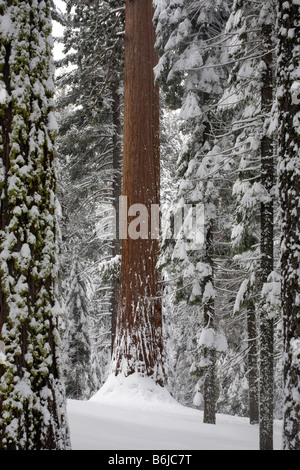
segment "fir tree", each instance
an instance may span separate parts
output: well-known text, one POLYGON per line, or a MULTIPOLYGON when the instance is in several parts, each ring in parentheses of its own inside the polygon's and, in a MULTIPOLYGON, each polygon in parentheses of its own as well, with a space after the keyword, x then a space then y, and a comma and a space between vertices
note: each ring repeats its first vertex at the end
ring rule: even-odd
POLYGON ((173 264, 174 274, 179 277, 177 298, 193 305, 199 305, 199 317, 198 324, 203 323, 198 334, 198 346, 199 356, 192 368, 192 373, 200 376, 197 397, 201 386, 204 396, 204 422, 215 423, 217 393, 215 379, 216 353, 219 348, 219 335, 215 318, 215 287, 214 256, 218 193, 214 177, 224 162, 220 148, 215 146, 212 138, 214 117, 211 110, 222 90, 219 74, 215 71, 216 57, 221 51, 210 48, 214 37, 221 33, 228 10, 226 2, 209 2, 205 6, 196 1, 182 2, 157 2, 156 15, 158 37, 157 44, 161 57, 156 72, 158 80, 163 83, 163 89, 167 89, 167 96, 173 96, 173 103, 170 97, 168 102, 181 107, 179 118, 185 121, 183 128, 189 137, 178 160, 178 176, 180 180, 177 196, 177 207, 173 207, 175 219, 188 208, 182 218, 183 226, 177 231, 175 220, 174 239, 169 260, 173 264), (188 224, 193 222, 197 232, 186 230, 188 224), (204 240, 198 240, 193 236, 199 237, 204 228, 204 240), (203 221, 200 213, 203 206, 205 216, 203 221), (202 220, 205 227, 200 227, 202 220), (167 36, 166 25, 169 27, 167 36))
MULTIPOLYGON (((58 88, 59 132, 58 146, 59 154, 60 201, 62 206, 62 236, 61 251, 62 281, 66 287, 65 291, 70 290, 72 258, 74 252, 78 253, 78 260, 83 267, 93 286, 93 296, 86 297, 92 328, 90 334, 96 341, 98 358, 97 364, 104 364, 104 370, 98 371, 100 385, 106 375, 106 367, 112 351, 119 284, 117 267, 113 282, 103 272, 116 269, 116 261, 120 256, 120 247, 118 230, 119 200, 121 189, 121 159, 123 52, 124 7, 116 1, 82 1, 72 0, 67 2, 67 11, 63 20, 66 26, 64 35, 65 57, 59 64, 58 88), (102 336, 96 340, 99 330, 102 336), (107 259, 111 260, 109 268, 107 259)), ((69 311, 68 316, 73 316, 76 312, 69 311)), ((70 349, 76 348, 75 344, 70 344, 70 349)))
POLYGON ((232 189, 237 203, 237 218, 232 232, 233 246, 236 252, 235 259, 248 273, 247 278, 243 280, 237 297, 236 312, 242 304, 246 308, 248 340, 249 390, 249 404, 250 422, 255 423, 258 419, 258 391, 257 387, 258 367, 256 356, 259 350, 260 388, 260 424, 261 448, 271 448, 273 430, 273 335, 273 326, 276 313, 276 306, 269 302, 268 293, 278 285, 278 275, 274 272, 275 266, 274 243, 275 239, 274 220, 274 200, 276 184, 274 169, 274 127, 271 120, 274 82, 273 78, 274 62, 272 53, 273 43, 274 6, 272 2, 266 2, 263 7, 245 2, 234 2, 232 13, 227 25, 228 32, 232 35, 231 44, 234 52, 230 55, 236 62, 232 67, 230 85, 223 96, 222 105, 226 107, 226 102, 234 111, 232 125, 235 140, 233 153, 238 163, 237 169, 239 176, 232 189), (256 344, 257 332, 259 332, 260 344, 256 344))
POLYGON ((82 269, 79 262, 75 257, 72 268, 70 285, 66 300, 66 311, 72 312, 72 316, 66 318, 66 333, 64 336, 67 342, 66 361, 64 365, 65 373, 66 392, 68 397, 74 399, 89 399, 98 386, 97 379, 93 374, 92 353, 93 348, 91 342, 90 325, 91 319, 89 315, 86 288, 81 276, 82 269))

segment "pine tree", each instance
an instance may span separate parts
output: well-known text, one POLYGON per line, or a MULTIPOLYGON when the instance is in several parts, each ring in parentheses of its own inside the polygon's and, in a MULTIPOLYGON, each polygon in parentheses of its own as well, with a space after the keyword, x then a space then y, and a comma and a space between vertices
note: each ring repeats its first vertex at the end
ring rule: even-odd
POLYGON ((257 15, 256 6, 246 2, 234 1, 227 25, 227 32, 232 35, 229 39, 229 60, 234 62, 230 71, 230 80, 221 101, 223 108, 228 107, 232 113, 229 128, 233 135, 232 154, 235 160, 235 170, 238 176, 232 187, 235 204, 235 218, 232 229, 232 254, 236 263, 246 274, 246 278, 242 278, 236 297, 234 315, 244 312, 246 329, 248 373, 249 397, 249 413, 250 423, 258 423, 258 363, 257 359, 258 351, 258 326, 256 308, 258 294, 259 248, 260 233, 259 228, 259 205, 262 192, 259 183, 259 155, 261 126, 260 93, 259 89, 260 77, 259 58, 253 57, 251 53, 254 44, 260 45, 257 35, 257 15))
POLYGON ((193 406, 195 392, 194 391, 198 378, 190 375, 190 369, 194 359, 194 352, 197 347, 196 335, 190 333, 200 327, 198 305, 188 305, 183 301, 177 302, 174 290, 173 272, 169 260, 174 247, 174 239, 168 237, 172 229, 172 212, 175 208, 173 203, 176 202, 176 196, 178 184, 177 171, 177 161, 180 150, 184 144, 184 135, 180 130, 180 122, 178 118, 178 111, 171 111, 164 101, 164 93, 161 97, 161 156, 161 217, 162 227, 160 241, 160 253, 158 266, 161 272, 163 290, 162 294, 163 322, 163 334, 165 354, 166 385, 176 400, 186 406, 193 406))
POLYGON ((300 134, 300 102, 299 98, 300 82, 299 64, 300 56, 300 11, 299 2, 295 0, 288 2, 278 0, 278 70, 277 74, 278 106, 279 140, 278 148, 279 158, 279 190, 281 217, 281 260, 282 290, 282 304, 284 347, 284 414, 283 447, 288 450, 300 450, 300 343, 300 280, 299 276, 300 230, 300 175, 299 156, 300 134))
POLYGON ((66 357, 64 366, 65 372, 66 393, 68 398, 77 399, 89 399, 95 391, 99 385, 93 375, 92 350, 90 330, 90 323, 91 319, 89 316, 86 287, 81 276, 82 268, 75 255, 71 273, 71 280, 68 294, 66 300, 66 311, 72 312, 72 316, 67 317, 65 320, 67 324, 66 328, 66 332, 64 336, 67 343, 66 357))
POLYGON ((237 216, 233 234, 233 246, 237 253, 235 258, 248 273, 247 278, 243 280, 238 296, 247 311, 249 382, 249 401, 250 423, 258 422, 257 407, 258 402, 256 350, 259 351, 260 385, 260 448, 272 448, 273 420, 273 403, 274 321, 277 307, 271 302, 268 295, 278 284, 278 276, 275 271, 276 263, 274 248, 276 232, 274 228, 274 218, 275 210, 274 199, 276 184, 274 168, 275 164, 274 152, 275 130, 271 118, 274 90, 274 60, 272 50, 274 46, 273 27, 275 15, 273 2, 265 2, 263 6, 237 1, 233 6, 227 29, 232 36, 231 44, 234 52, 230 57, 236 59, 231 71, 230 87, 225 92, 223 106, 227 99, 230 106, 234 111, 232 127, 235 138, 233 154, 238 162, 238 178, 233 187, 233 191, 237 202, 237 216), (260 344, 255 343, 259 332, 260 344))
MULTIPOLYGON (((153 14, 152 0, 134 0, 126 2, 125 19, 125 53, 123 165, 123 193, 128 207, 128 216, 133 215, 134 209, 141 212, 137 220, 123 223, 123 229, 120 299, 117 322, 116 337, 112 366, 113 373, 117 376, 121 374, 128 376, 135 373, 152 379, 158 384, 163 385, 164 381, 162 350, 162 317, 160 291, 156 266, 158 257, 158 225, 150 226, 150 216, 153 208, 158 210, 159 200, 160 166, 159 157, 159 98, 158 87, 154 85, 153 68, 156 64, 157 58, 154 50, 155 34, 152 22, 153 14), (139 232, 133 228, 137 221, 140 225, 139 232)), ((127 209, 123 206, 123 217, 125 217, 127 209)))
POLYGON ((1 338, 0 391, 0 448, 17 450, 60 449, 70 448, 69 435, 66 417, 64 388, 61 376, 60 333, 60 317, 56 286, 57 272, 56 249, 56 206, 54 165, 56 125, 54 117, 53 95, 54 91, 53 78, 50 1, 0 1, 0 91, 0 122, 1 126, 0 141, 0 213, 0 268, 1 272, 0 291, 0 330, 1 338))
MULTIPOLYGON (((69 0, 67 4, 67 12, 64 18, 65 26, 64 42, 66 56, 60 63, 60 74, 57 79, 58 91, 57 107, 59 111, 59 131, 58 148, 59 154, 60 200, 62 207, 62 241, 61 246, 62 258, 62 282, 66 285, 65 292, 70 290, 72 258, 74 252, 78 253, 78 260, 91 280, 94 295, 86 298, 92 327, 90 333, 96 341, 98 358, 97 364, 103 364, 105 370, 98 370, 100 385, 106 374, 106 367, 111 355, 115 326, 115 320, 119 287, 118 268, 113 279, 103 274, 107 270, 111 271, 117 267, 115 261, 120 258, 120 243, 118 231, 119 199, 121 188, 121 143, 122 119, 123 53, 124 6, 117 1, 87 1, 69 0), (115 214, 115 227, 109 218, 115 214), (102 335, 96 340, 99 331, 102 335), (64 68, 67 64, 73 66, 64 68)), ((72 317, 76 312, 69 311, 68 315, 72 317)), ((75 344, 70 344, 70 350, 75 348, 75 344)))
POLYGON ((204 5, 198 1, 180 2, 171 0, 167 2, 157 2, 156 17, 158 36, 157 43, 161 57, 156 72, 163 89, 167 91, 167 102, 174 106, 181 106, 179 118, 185 121, 183 127, 188 138, 178 161, 178 172, 177 176, 180 181, 177 194, 177 207, 174 207, 175 216, 189 207, 182 219, 184 223, 182 228, 174 234, 176 239, 169 261, 173 266, 173 273, 179 278, 177 299, 192 305, 199 305, 199 315, 198 324, 203 323, 198 334, 198 346, 199 358, 194 361, 192 373, 199 376, 198 398, 202 387, 204 398, 204 422, 215 423, 217 393, 216 388, 216 358, 219 334, 215 317, 215 269, 214 264, 217 209, 219 194, 215 182, 221 166, 224 162, 221 150, 215 143, 213 139, 215 117, 212 110, 222 90, 220 83, 223 77, 216 72, 219 49, 213 45, 214 38, 221 33, 228 11, 226 2, 208 2, 204 5), (201 207, 204 207, 204 240, 196 242, 193 230, 187 234, 188 220, 200 223, 196 230, 199 236, 201 232, 201 207))

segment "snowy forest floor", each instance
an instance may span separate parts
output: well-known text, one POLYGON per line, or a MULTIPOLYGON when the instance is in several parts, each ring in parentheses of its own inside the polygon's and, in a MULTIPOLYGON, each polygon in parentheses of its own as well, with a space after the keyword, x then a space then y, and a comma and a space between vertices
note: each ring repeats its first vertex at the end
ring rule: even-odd
MULTIPOLYGON (((151 379, 130 376, 126 380, 110 377, 97 394, 87 401, 73 400, 68 400, 68 416, 73 450, 192 450, 259 450, 259 432, 258 425, 249 425, 249 419, 221 414, 217 414, 216 425, 203 424, 203 415, 201 411, 183 406, 177 403, 165 388, 154 385, 151 379)), ((274 450, 281 450, 281 433, 282 422, 274 421, 274 450)))

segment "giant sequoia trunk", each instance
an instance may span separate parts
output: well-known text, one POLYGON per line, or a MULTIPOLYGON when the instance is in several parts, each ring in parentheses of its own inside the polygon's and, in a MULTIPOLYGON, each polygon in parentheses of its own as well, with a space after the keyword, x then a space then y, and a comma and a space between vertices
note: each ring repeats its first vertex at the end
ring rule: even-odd
POLYGON ((159 98, 158 89, 154 84, 153 68, 156 64, 157 59, 154 47, 155 33, 152 21, 153 12, 151 0, 127 0, 126 4, 125 21, 125 56, 124 113, 123 176, 123 194, 127 207, 123 206, 123 232, 120 298, 113 361, 113 367, 116 375, 122 373, 126 376, 135 373, 153 378, 156 383, 163 384, 162 343, 162 323, 161 304, 158 274, 156 268, 158 253, 157 233, 151 233, 151 205, 159 205, 160 164, 159 159, 159 98), (135 221, 129 217, 126 223, 127 213, 138 216, 135 221), (141 221, 136 231, 131 229, 141 221))
POLYGON ((300 450, 300 272, 299 268, 300 250, 300 160, 299 156, 300 140, 300 74, 299 70, 300 54, 300 7, 298 1, 285 2, 281 0, 278 3, 279 11, 278 21, 279 49, 278 71, 279 101, 279 155, 280 159, 279 174, 279 190, 282 226, 281 251, 282 301, 284 348, 284 429, 283 448, 289 450, 300 450))

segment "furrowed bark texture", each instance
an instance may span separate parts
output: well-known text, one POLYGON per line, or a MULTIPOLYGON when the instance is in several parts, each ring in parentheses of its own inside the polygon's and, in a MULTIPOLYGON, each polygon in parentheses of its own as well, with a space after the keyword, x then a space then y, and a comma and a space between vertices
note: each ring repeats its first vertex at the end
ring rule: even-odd
MULTIPOLYGON (((160 159, 159 152, 159 93, 154 81, 153 69, 157 62, 157 57, 154 49, 155 31, 152 22, 153 13, 152 0, 132 0, 126 2, 125 21, 125 71, 124 94, 124 131, 123 154, 123 196, 127 196, 127 207, 129 211, 133 204, 141 204, 147 207, 149 227, 147 233, 142 234, 143 238, 134 239, 130 231, 131 217, 128 217, 128 223, 123 233, 120 299, 113 362, 113 367, 116 375, 122 372, 126 376, 136 372, 142 375, 151 377, 159 384, 163 385, 162 340, 162 320, 159 278, 156 268, 158 253, 158 240, 151 237, 150 213, 152 204, 159 204, 160 159)), ((126 215, 124 206, 123 216, 126 215)))
POLYGON ((287 450, 300 450, 300 271, 299 267, 300 259, 300 160, 299 156, 300 146, 300 74, 299 70, 300 54, 300 7, 297 1, 285 2, 281 0, 278 3, 278 35, 279 39, 278 54, 278 85, 280 92, 278 105, 280 126, 279 133, 279 189, 282 227, 281 248, 282 304, 284 344, 284 415, 283 448, 287 450), (296 85, 296 93, 293 97, 293 89, 296 85))
POLYGON ((60 347, 56 290, 56 241, 54 143, 57 130, 53 117, 53 69, 51 57, 51 33, 50 2, 33 0, 16 2, 0 2, 0 83, 2 95, 0 102, 0 345, 0 449, 18 450, 65 449, 70 445, 66 417, 64 387, 61 378, 60 347))

